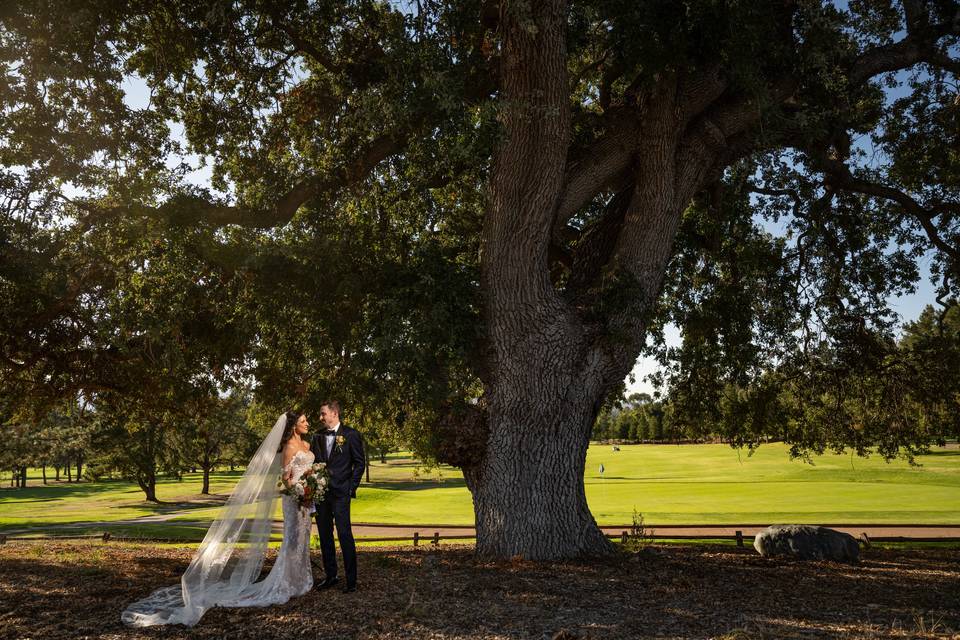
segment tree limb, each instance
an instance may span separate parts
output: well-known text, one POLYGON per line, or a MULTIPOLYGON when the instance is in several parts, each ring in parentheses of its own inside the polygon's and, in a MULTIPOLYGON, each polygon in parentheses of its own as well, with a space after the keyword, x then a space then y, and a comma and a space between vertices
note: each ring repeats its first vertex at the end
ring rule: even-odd
POLYGON ((585 230, 575 247, 570 277, 567 286, 575 305, 583 305, 581 298, 589 292, 590 288, 594 287, 604 268, 608 264, 623 226, 625 214, 633 193, 632 183, 621 188, 605 206, 603 215, 585 230))
POLYGON ((372 141, 353 162, 333 171, 329 175, 308 177, 301 180, 271 207, 267 209, 253 209, 248 207, 217 204, 196 196, 177 196, 157 207, 137 204, 131 205, 104 206, 75 200, 67 200, 88 213, 81 222, 89 227, 103 220, 123 216, 131 216, 170 220, 183 220, 191 223, 201 221, 208 226, 217 227, 233 225, 256 229, 266 229, 280 227, 290 222, 301 206, 317 195, 326 191, 333 191, 359 183, 368 176, 381 161, 403 149, 404 141, 391 134, 385 134, 372 141))
POLYGON ((277 7, 268 3, 268 11, 271 17, 272 24, 286 35, 294 46, 296 50, 309 57, 319 64, 331 73, 338 73, 341 69, 329 54, 305 39, 300 32, 284 22, 277 7))
POLYGON ((918 11, 915 2, 906 2, 908 35, 900 41, 870 49, 859 56, 854 62, 848 75, 851 86, 859 86, 878 74, 908 68, 920 62, 926 62, 937 65, 943 63, 945 58, 952 66, 957 64, 936 48, 937 41, 944 36, 953 35, 960 35, 960 5, 956 6, 952 21, 929 26, 925 12, 918 11))
POLYGON ((553 230, 554 239, 558 240, 570 219, 604 189, 623 182, 622 178, 630 171, 634 155, 637 149, 641 130, 639 117, 629 109, 619 108, 606 113, 607 132, 575 158, 568 160, 565 172, 563 191, 560 198, 553 230))
POLYGON ((848 166, 841 161, 820 156, 819 161, 822 168, 831 179, 831 185, 845 190, 878 197, 894 202, 918 221, 932 244, 952 259, 956 264, 960 266, 960 247, 951 245, 941 237, 939 231, 933 221, 939 214, 935 211, 926 208, 908 194, 896 188, 862 179, 853 175, 848 166))

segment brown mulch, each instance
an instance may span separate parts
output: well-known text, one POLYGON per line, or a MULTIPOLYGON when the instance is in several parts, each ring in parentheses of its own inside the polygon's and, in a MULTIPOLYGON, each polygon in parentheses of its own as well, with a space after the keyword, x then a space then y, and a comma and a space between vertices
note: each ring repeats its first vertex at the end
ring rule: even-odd
POLYGON ((703 546, 652 546, 638 554, 594 562, 486 562, 475 559, 469 547, 445 545, 437 551, 400 547, 359 550, 361 589, 356 593, 314 592, 284 605, 262 609, 213 609, 195 627, 125 628, 118 617, 125 605, 159 587, 175 583, 191 558, 190 548, 160 548, 112 543, 13 542, 0 546, 0 638, 37 639, 82 638, 228 638, 232 640, 286 638, 409 638, 413 639, 498 638, 572 639, 577 638, 873 638, 960 637, 960 550, 866 550, 860 566, 765 560, 750 549, 703 546))

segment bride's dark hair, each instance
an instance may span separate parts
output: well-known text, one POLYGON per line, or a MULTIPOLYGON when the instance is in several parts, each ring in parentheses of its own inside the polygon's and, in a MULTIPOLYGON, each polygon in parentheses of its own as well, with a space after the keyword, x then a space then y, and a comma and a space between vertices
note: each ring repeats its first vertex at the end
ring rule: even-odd
POLYGON ((278 449, 278 453, 282 452, 294 433, 294 429, 299 419, 303 414, 303 412, 295 411, 286 411, 286 422, 281 442, 278 449))

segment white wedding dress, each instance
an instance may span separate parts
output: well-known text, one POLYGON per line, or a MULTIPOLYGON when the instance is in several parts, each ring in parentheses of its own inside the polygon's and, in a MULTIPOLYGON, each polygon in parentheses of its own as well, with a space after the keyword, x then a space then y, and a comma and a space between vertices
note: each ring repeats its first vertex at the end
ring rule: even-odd
MULTIPOLYGON (((141 627, 172 624, 195 625, 207 610, 214 607, 235 607, 266 606, 283 603, 310 590, 313 584, 309 550, 312 510, 300 507, 294 497, 279 494, 277 484, 281 471, 281 456, 278 451, 287 421, 282 414, 251 460, 246 471, 210 528, 178 584, 158 589, 145 598, 131 604, 121 613, 121 621, 130 626, 141 627), (281 499, 283 518, 283 539, 274 566, 263 580, 258 580, 268 548, 277 499, 281 499)), ((310 451, 301 451, 294 455, 286 468, 297 481, 313 463, 316 455, 310 451)))
MULTIPOLYGON (((224 607, 259 607, 285 603, 290 599, 307 593, 314 585, 309 553, 312 510, 300 507, 295 497, 283 495, 281 499, 283 516, 283 538, 277 558, 270 572, 263 580, 249 585, 236 598, 222 601, 217 605, 224 607)), ((298 481, 306 470, 313 464, 316 455, 311 451, 301 452, 295 454, 283 472, 292 471, 291 483, 298 481)))

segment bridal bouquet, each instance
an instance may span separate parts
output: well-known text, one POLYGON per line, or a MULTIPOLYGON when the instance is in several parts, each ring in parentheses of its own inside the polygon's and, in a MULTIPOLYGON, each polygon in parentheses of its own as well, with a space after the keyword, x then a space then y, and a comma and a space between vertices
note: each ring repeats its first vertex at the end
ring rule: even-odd
POLYGON ((329 474, 324 463, 315 463, 301 475, 298 481, 288 484, 284 479, 282 475, 278 481, 277 486, 281 494, 296 498, 300 507, 305 508, 311 507, 315 502, 323 499, 329 485, 329 474))

